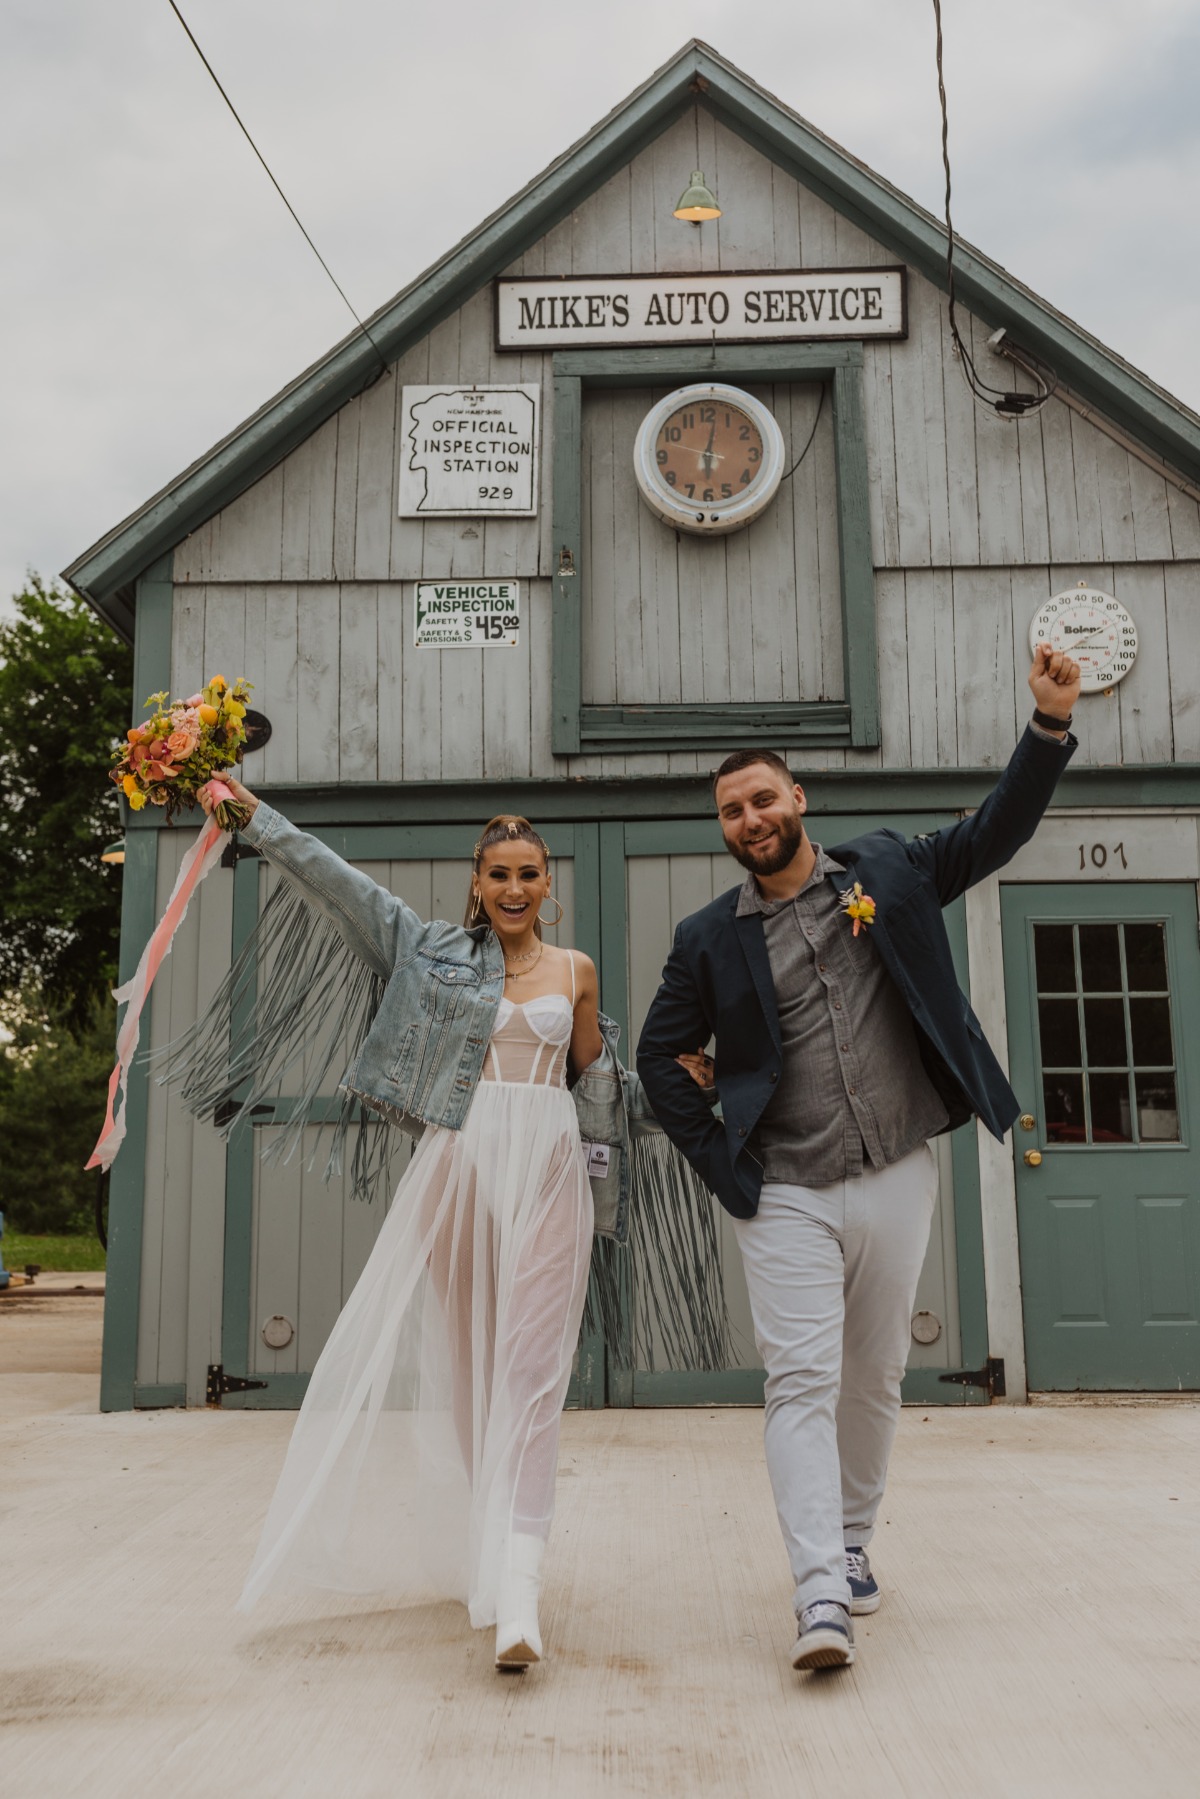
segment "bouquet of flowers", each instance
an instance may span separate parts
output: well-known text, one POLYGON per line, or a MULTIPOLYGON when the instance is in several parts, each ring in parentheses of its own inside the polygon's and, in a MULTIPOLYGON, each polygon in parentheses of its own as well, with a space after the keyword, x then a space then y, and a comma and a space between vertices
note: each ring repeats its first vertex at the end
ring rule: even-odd
POLYGON ((122 789, 131 808, 138 812, 149 802, 167 808, 168 820, 185 807, 194 806, 199 790, 210 783, 216 821, 223 830, 235 830, 246 823, 246 811, 219 777, 220 770, 232 767, 240 760, 245 740, 246 699, 253 686, 242 677, 232 687, 218 674, 200 691, 184 701, 169 701, 166 691, 152 696, 145 704, 153 714, 146 723, 128 728, 124 749, 109 777, 122 789))
POLYGON ((148 802, 166 808, 168 819, 194 803, 203 788, 214 812, 184 856, 165 911, 145 947, 132 979, 114 991, 114 998, 126 1007, 117 1038, 117 1061, 110 1077, 105 1122, 87 1167, 110 1168, 126 1133, 125 1094, 140 1032, 140 1018, 156 974, 171 945, 197 887, 222 857, 225 832, 244 827, 249 814, 218 775, 238 762, 247 739, 245 701, 252 685, 240 677, 230 689, 223 677, 215 675, 202 690, 183 701, 169 702, 165 691, 146 701, 152 715, 144 725, 131 727, 110 778, 121 787, 132 810, 140 811, 148 802))

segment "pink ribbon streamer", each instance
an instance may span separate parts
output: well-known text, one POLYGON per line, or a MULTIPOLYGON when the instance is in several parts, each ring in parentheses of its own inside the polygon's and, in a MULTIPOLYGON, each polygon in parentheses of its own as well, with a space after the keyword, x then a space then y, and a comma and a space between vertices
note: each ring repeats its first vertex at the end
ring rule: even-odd
MULTIPOLYGON (((164 914, 146 945, 132 980, 112 992, 116 1002, 128 1005, 117 1037, 117 1061, 110 1077, 105 1124, 85 1168, 110 1168, 126 1135, 126 1104, 122 1103, 120 1117, 115 1116, 118 1100, 125 1102, 128 1075, 139 1042, 141 1014, 158 969, 170 951, 176 933, 187 912, 193 893, 222 855, 226 834, 213 818, 208 820, 196 841, 185 856, 164 914)), ((206 786, 214 800, 234 798, 230 790, 217 780, 206 786)))

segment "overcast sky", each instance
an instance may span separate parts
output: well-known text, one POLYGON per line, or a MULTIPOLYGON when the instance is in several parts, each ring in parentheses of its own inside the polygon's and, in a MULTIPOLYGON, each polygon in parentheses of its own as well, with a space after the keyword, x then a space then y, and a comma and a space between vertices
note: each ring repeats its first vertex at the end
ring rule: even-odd
MULTIPOLYGON (((6 271, 0 291, 3 380, 1 610, 31 567, 49 578, 342 336, 350 320, 214 90, 165 0, 0 0, 0 212, 6 271)), ((700 36, 811 122, 934 211, 940 208, 941 176, 931 0, 608 0, 598 8, 563 0, 337 0, 181 0, 183 11, 308 229, 361 314, 375 309, 545 166, 693 36, 700 36)), ((1192 406, 1200 409, 1196 295, 1200 284, 1200 4, 1185 0, 943 0, 957 229, 1033 288, 1192 406)))

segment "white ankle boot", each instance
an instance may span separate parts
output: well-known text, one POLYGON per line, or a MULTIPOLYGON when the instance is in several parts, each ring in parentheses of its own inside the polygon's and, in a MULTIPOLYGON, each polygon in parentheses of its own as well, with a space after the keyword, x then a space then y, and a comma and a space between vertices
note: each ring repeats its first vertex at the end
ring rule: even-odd
POLYGON ((519 1670, 541 1659, 542 1650, 537 1611, 541 1564, 545 1545, 543 1539, 526 1533, 514 1533, 509 1542, 507 1567, 501 1574, 497 1596, 496 1668, 508 1670, 519 1670))

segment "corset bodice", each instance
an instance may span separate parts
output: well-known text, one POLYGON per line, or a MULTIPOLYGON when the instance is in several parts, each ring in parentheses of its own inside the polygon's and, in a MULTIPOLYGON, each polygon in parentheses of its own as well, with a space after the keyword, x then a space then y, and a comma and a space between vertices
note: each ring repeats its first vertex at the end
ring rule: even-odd
POLYGON ((484 1080, 524 1084, 565 1085, 567 1053, 573 1028, 573 1003, 565 994, 546 994, 521 1004, 501 999, 481 1076, 484 1080))

